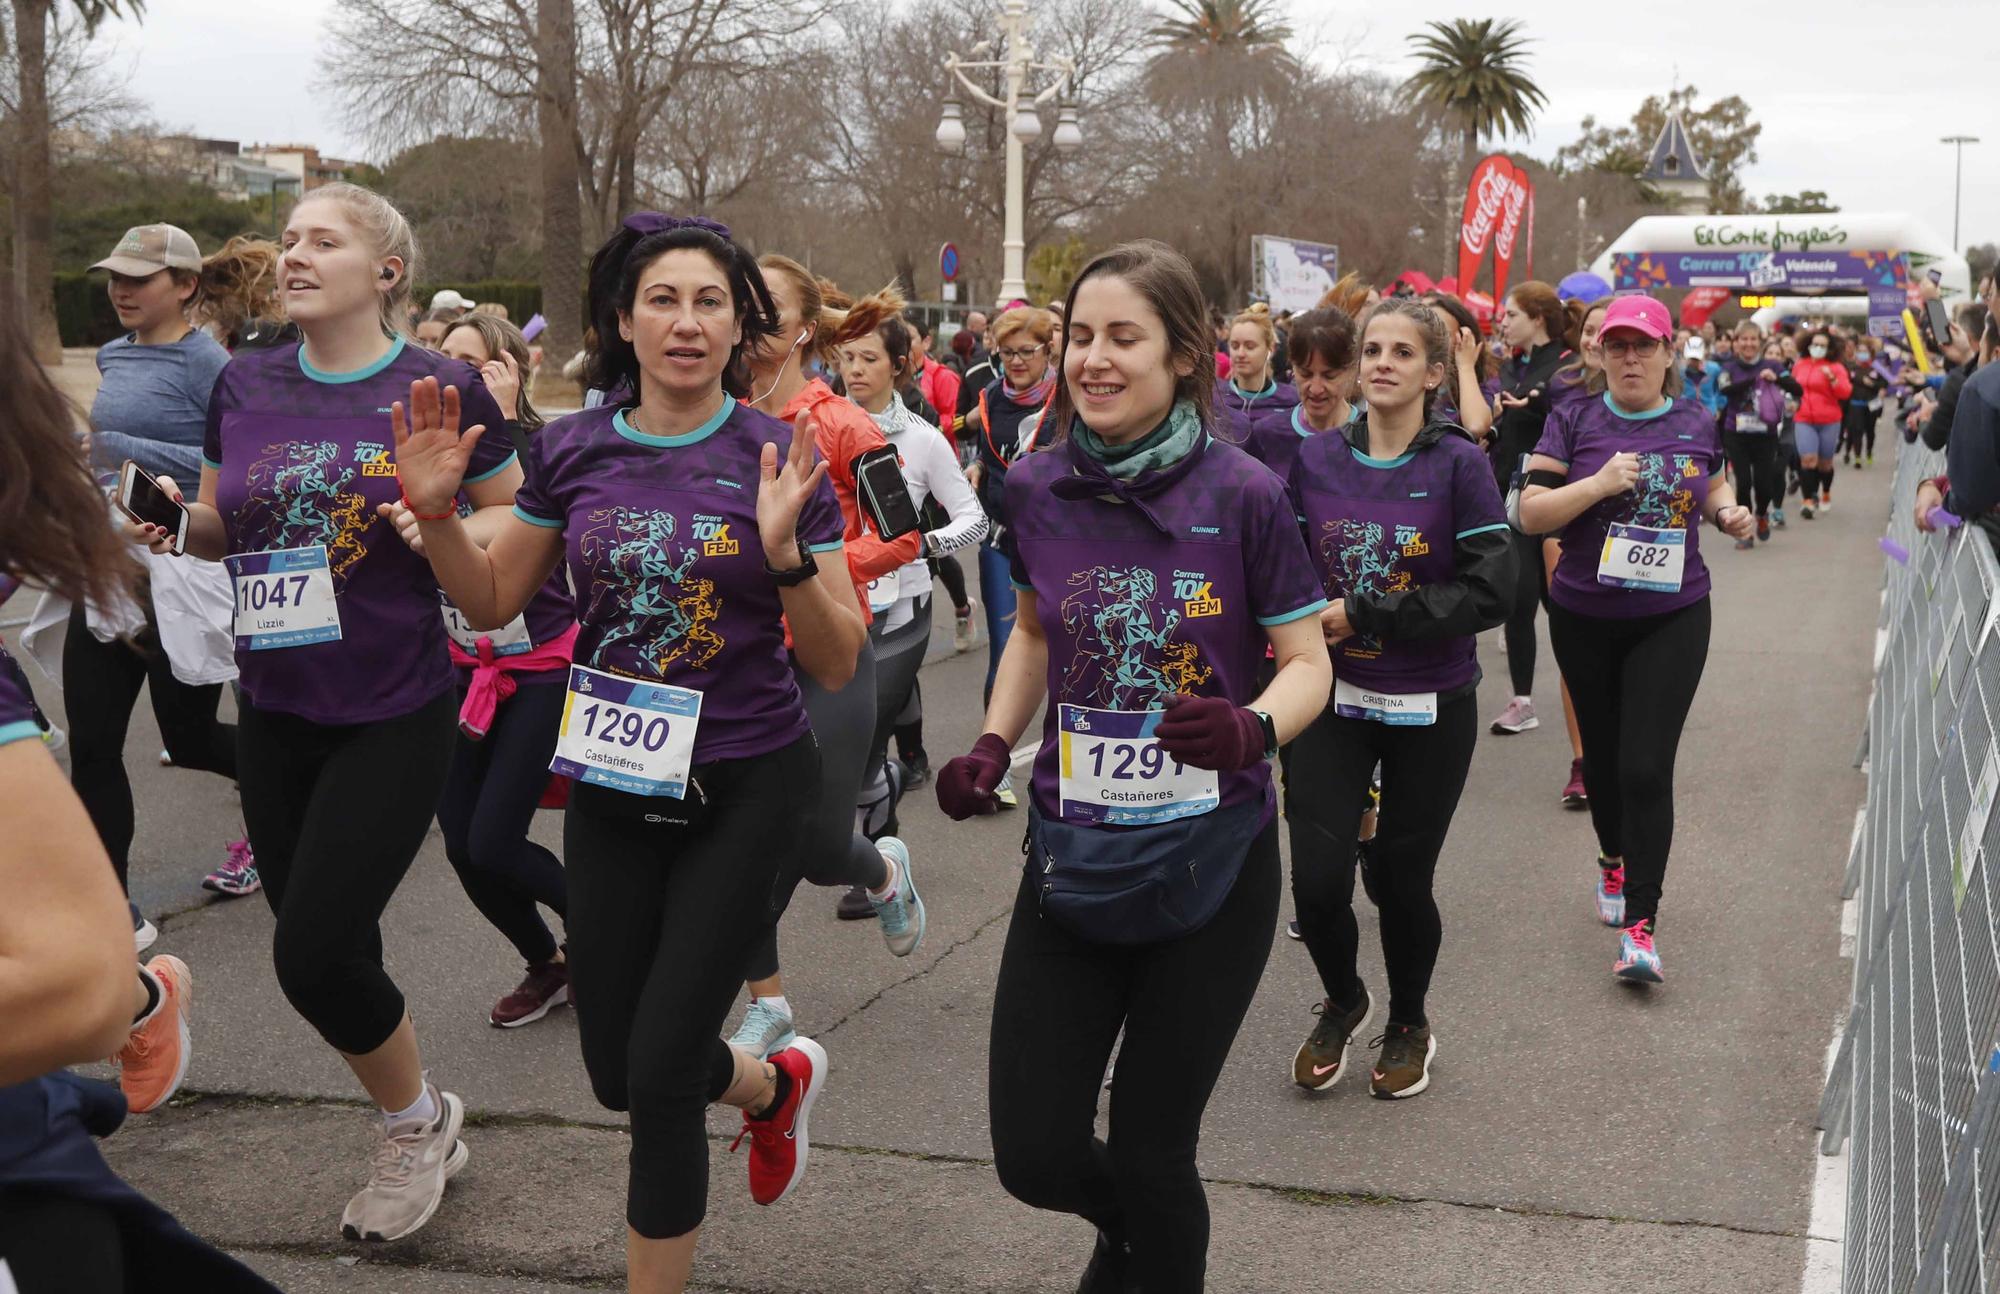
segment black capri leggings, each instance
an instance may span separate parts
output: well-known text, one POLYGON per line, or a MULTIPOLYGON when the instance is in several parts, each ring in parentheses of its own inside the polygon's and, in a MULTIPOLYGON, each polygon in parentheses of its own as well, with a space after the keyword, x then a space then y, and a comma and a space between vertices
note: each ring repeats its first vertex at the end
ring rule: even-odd
POLYGON ((1516 546, 1517 570, 1514 601, 1503 629, 1513 695, 1532 696, 1538 647, 1535 627, 1536 612, 1546 593, 1546 574, 1542 557, 1542 537, 1515 533, 1511 536, 1516 546))
POLYGON ((149 617, 148 627, 132 641, 99 642, 89 630, 81 603, 73 611, 64 642, 62 667, 65 706, 69 725, 72 783, 111 859, 121 885, 127 887, 130 850, 135 831, 134 801, 124 761, 129 723, 142 685, 147 688, 165 747, 176 766, 236 778, 237 764, 237 729, 216 719, 222 684, 191 686, 176 679, 149 617))
POLYGON ((1732 431, 1724 433, 1723 438, 1739 502, 1753 507, 1757 517, 1766 517, 1771 506, 1782 506, 1785 480, 1778 437, 1769 433, 1746 433, 1732 431))
POLYGON ((736 1059, 718 1033, 743 982, 752 945, 768 928, 773 885, 801 842, 818 799, 819 753, 810 733, 769 754, 696 766, 686 800, 656 800, 585 785, 575 787, 566 817, 565 854, 570 880, 569 963, 583 1057, 595 1096, 608 1109, 629 1111, 631 1134, 627 1221, 643 1237, 661 1239, 687 1234, 705 1217, 708 1171, 705 1108, 729 1089, 736 1059))
POLYGON ((819 886, 863 885, 879 888, 886 880, 886 864, 871 842, 855 832, 855 802, 864 779, 864 758, 876 711, 876 677, 873 643, 864 638, 854 675, 843 689, 830 692, 792 662, 820 753, 818 801, 799 848, 792 850, 773 890, 769 928, 752 950, 745 979, 753 982, 769 979, 781 971, 776 929, 802 879, 819 886))
POLYGON ((448 691, 406 716, 359 725, 322 725, 297 716, 258 708, 245 699, 238 724, 243 808, 265 895, 274 914, 273 955, 279 985, 295 1009, 336 1049, 353 1056, 370 1053, 386 1042, 405 1016, 405 998, 383 967, 380 918, 425 840, 446 775, 456 731, 456 696, 448 691))
POLYGON ((0 1189, 0 1257, 20 1294, 123 1294, 132 1289, 199 1290, 207 1294, 278 1294, 277 1289, 236 1260, 200 1241, 166 1214, 113 1179, 115 1186, 129 1197, 117 1204, 37 1189, 0 1189))
POLYGON ((565 673, 555 672, 552 680, 523 684, 499 706, 486 737, 476 742, 460 733, 436 813, 447 855, 472 903, 531 966, 546 963, 556 955, 557 943, 536 905, 565 914, 568 890, 562 865, 553 853, 527 836, 548 778, 566 696, 565 673))
POLYGON ((1285 811, 1292 853, 1292 885, 1301 933, 1329 998, 1345 1008, 1358 1002, 1362 987, 1357 971, 1359 928, 1353 904, 1357 838, 1375 766, 1381 764, 1381 809, 1363 882, 1379 911, 1379 928, 1389 982, 1389 1020, 1412 1025, 1426 1024, 1425 999, 1441 945, 1443 923, 1433 893, 1433 874, 1468 774, 1478 731, 1476 691, 1442 703, 1432 726, 1398 726, 1338 716, 1330 707, 1290 744, 1285 780, 1285 811))
POLYGON ((1150 1294, 1198 1294, 1204 1287, 1210 1218, 1195 1159, 1203 1112, 1265 968, 1274 933, 1281 879, 1275 818, 1257 835, 1230 896, 1206 926, 1179 939, 1140 948, 1094 944, 1069 934, 1040 916, 1035 878, 1024 872, 1007 935, 995 992, 989 1052, 989 1106, 996 1167, 1003 1188, 1030 1206, 1077 1215, 1130 1243, 1137 1286, 1150 1294), (1107 1060, 1122 1028, 1125 1035, 1110 1104, 1110 1140, 1095 1137, 1095 1116, 1107 1060))
POLYGON ((1550 605, 1551 642, 1568 683, 1582 738, 1591 817, 1604 857, 1624 859, 1627 922, 1656 918, 1674 827, 1673 778, 1678 743, 1705 665, 1711 630, 1711 604, 1707 598, 1668 613, 1624 619, 1585 616, 1550 605))

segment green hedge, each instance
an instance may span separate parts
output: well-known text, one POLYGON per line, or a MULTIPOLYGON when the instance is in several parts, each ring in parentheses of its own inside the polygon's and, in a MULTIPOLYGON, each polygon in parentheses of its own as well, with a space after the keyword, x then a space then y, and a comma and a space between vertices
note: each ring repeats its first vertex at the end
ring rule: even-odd
MULTIPOLYGON (((123 334, 108 297, 104 275, 76 271, 58 273, 55 277, 56 308, 62 344, 69 347, 97 347, 123 334)), ((434 292, 450 286, 477 303, 495 302, 505 305, 514 324, 523 326, 541 307, 541 289, 538 283, 502 280, 420 286, 414 300, 426 305, 434 292)))

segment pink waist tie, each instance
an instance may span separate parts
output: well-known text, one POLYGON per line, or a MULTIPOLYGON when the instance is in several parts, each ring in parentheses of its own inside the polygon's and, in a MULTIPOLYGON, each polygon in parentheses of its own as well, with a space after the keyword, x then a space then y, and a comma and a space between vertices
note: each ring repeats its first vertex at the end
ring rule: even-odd
POLYGON ((455 641, 447 644, 455 665, 473 670, 459 718, 459 729, 469 740, 482 740, 490 729, 497 707, 517 691, 516 673, 538 673, 567 668, 571 661, 578 625, 572 624, 562 635, 525 653, 505 656, 495 655, 491 638, 482 637, 476 642, 477 656, 466 653, 455 641))

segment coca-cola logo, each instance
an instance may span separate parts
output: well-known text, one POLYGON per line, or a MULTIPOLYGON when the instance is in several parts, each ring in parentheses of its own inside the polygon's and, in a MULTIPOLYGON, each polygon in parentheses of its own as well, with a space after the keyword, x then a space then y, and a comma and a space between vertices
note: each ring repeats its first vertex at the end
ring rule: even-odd
POLYGON ((1468 220, 1462 222, 1461 235, 1463 246, 1474 257, 1483 256, 1487 241, 1507 200, 1511 180, 1501 166, 1487 166, 1476 176, 1473 197, 1476 204, 1468 220))
POLYGON ((1495 239, 1495 256, 1497 262, 1504 263, 1511 260, 1528 192, 1527 185, 1521 179, 1513 178, 1508 184, 1503 215, 1495 239))

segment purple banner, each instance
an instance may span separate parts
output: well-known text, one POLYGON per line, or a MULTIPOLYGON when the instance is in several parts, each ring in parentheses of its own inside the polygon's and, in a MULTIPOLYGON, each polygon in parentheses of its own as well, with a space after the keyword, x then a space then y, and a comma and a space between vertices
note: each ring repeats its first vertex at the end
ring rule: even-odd
POLYGON ((1613 288, 1618 292, 1709 286, 1771 294, 1833 290, 1857 292, 1875 288, 1901 287, 1906 278, 1905 260, 1899 252, 1807 251, 1684 251, 1613 255, 1613 288))

